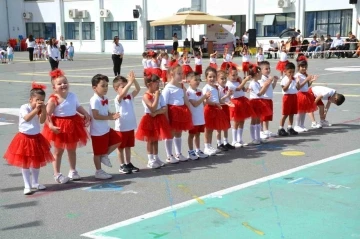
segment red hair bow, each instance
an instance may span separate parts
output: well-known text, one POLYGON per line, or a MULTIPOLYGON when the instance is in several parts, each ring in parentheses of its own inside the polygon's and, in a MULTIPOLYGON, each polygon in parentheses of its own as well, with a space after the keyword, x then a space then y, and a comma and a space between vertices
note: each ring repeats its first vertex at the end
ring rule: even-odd
POLYGON ((59 77, 64 76, 64 72, 63 71, 59 69, 54 69, 56 70, 51 71, 49 75, 50 75, 52 79, 58 78, 59 77))
POLYGON ((41 84, 34 82, 32 82, 31 88, 34 89, 40 89, 45 90, 46 89, 46 85, 41 84))
POLYGON ((198 96, 201 96, 202 94, 202 92, 200 91, 198 92, 196 92, 197 97, 198 96))
POLYGON ((153 51, 149 51, 148 54, 148 56, 152 56, 151 57, 155 55, 155 52, 153 51))

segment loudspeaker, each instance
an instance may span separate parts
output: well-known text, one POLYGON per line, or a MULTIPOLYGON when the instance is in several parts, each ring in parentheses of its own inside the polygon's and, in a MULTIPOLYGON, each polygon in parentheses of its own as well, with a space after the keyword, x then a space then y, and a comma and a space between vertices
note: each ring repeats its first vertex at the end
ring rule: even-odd
POLYGON ((249 29, 248 32, 248 41, 249 47, 256 47, 256 29, 249 29))
POLYGON ((357 0, 349 0, 349 4, 357 4, 357 0))
POLYGON ((139 10, 135 9, 133 9, 133 17, 135 18, 139 18, 139 10))

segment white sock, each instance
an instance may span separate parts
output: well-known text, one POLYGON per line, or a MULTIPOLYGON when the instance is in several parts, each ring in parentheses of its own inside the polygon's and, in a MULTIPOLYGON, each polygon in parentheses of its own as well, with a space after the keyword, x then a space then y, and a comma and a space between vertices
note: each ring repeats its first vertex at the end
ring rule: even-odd
POLYGON ((298 113, 296 117, 296 125, 300 127, 301 127, 301 115, 303 114, 298 113))
POLYGON ((307 114, 302 114, 301 117, 301 123, 300 121, 301 125, 299 125, 303 128, 306 126, 304 126, 306 115, 307 114))
POLYGON ((228 139, 226 138, 223 139, 223 143, 224 145, 228 144, 228 139))
POLYGON ((258 140, 262 139, 260 137, 261 126, 262 125, 258 124, 256 125, 255 126, 255 130, 256 128, 255 132, 255 136, 256 140, 260 141, 258 140))
POLYGON ((22 172, 22 174, 24 182, 24 184, 25 188, 30 189, 31 189, 30 176, 30 170, 28 169, 24 169, 23 167, 22 172))
POLYGON ((217 146, 220 146, 221 144, 221 140, 217 140, 217 146))
POLYGON ((209 149, 210 148, 210 144, 206 143, 204 145, 205 149, 209 149))
POLYGON ((233 142, 237 142, 237 129, 232 128, 232 134, 233 142))
POLYGON ((40 169, 38 168, 39 169, 34 168, 30 168, 32 176, 32 186, 37 186, 39 184, 38 181, 39 173, 40 169))
POLYGON ((149 161, 153 161, 154 157, 154 155, 152 154, 148 154, 148 159, 149 161))
POLYGON ((197 148, 196 147, 195 152, 199 152, 200 150, 201 149, 197 148))
POLYGON ((288 129, 292 128, 292 125, 288 125, 288 129))
POLYGON ((255 125, 250 125, 250 133, 252 140, 255 140, 255 127, 256 129, 255 125))
POLYGON ((181 154, 182 144, 181 146, 182 141, 180 136, 180 138, 175 138, 174 136, 174 143, 176 155, 180 155, 181 154))
POLYGON ((237 131, 237 138, 236 142, 241 142, 244 140, 242 139, 243 129, 242 128, 238 128, 237 131))
POLYGON ((166 139, 165 141, 165 145, 167 156, 171 156, 172 154, 172 147, 173 139, 166 139))

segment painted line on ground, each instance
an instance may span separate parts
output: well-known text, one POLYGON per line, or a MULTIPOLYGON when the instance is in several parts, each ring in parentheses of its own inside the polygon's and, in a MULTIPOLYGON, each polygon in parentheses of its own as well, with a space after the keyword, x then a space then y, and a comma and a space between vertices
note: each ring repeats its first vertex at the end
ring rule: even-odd
MULTIPOLYGON (((271 175, 232 187, 200 197, 202 199, 210 198, 215 196, 221 196, 255 185, 293 173, 304 169, 318 165, 338 159, 347 156, 358 153, 360 153, 360 148, 355 150, 351 151, 330 157, 314 162, 304 165, 288 170, 271 175)), ((79 235, 90 238, 105 238, 109 239, 111 237, 104 237, 94 236, 97 232, 114 230, 116 228, 125 226, 139 222, 149 218, 155 217, 178 209, 183 208, 192 204, 197 203, 197 200, 193 199, 184 202, 142 215, 117 223, 98 229, 79 235)))

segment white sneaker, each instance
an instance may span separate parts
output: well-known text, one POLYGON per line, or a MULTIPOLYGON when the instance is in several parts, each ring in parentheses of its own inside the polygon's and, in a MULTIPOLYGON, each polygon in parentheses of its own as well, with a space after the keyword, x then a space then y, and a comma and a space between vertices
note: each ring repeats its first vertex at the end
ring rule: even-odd
POLYGON ((59 183, 63 184, 67 183, 70 179, 69 178, 64 176, 60 173, 59 175, 55 176, 54 177, 55 181, 59 183))
POLYGON ((112 167, 112 165, 108 156, 109 155, 104 155, 100 157, 101 163, 102 163, 107 166, 110 167, 112 167))
POLYGON ((266 131, 266 133, 268 136, 269 137, 278 137, 278 134, 274 133, 273 133, 270 131, 266 131))
POLYGON ((322 127, 326 127, 331 126, 333 125, 331 124, 326 120, 321 120, 320 123, 322 127))
POLYGON ((240 143, 241 147, 248 146, 250 144, 248 144, 243 141, 238 142, 240 143))
POLYGON ((194 150, 190 150, 189 152, 188 150, 188 159, 194 160, 198 160, 199 158, 196 154, 194 150))
POLYGON ((150 168, 154 169, 162 167, 159 165, 161 164, 158 164, 156 160, 148 160, 148 162, 147 167, 150 168))
POLYGON ((311 127, 312 128, 317 129, 322 128, 322 125, 316 122, 312 122, 311 127))
POLYGON ((188 161, 188 158, 185 157, 181 154, 180 154, 175 157, 178 161, 183 162, 188 161))
POLYGON ((242 146, 243 145, 239 142, 233 142, 232 145, 236 148, 241 148, 242 146))
POLYGON ((109 174, 104 171, 105 170, 99 169, 101 170, 97 170, 95 174, 95 178, 100 179, 108 179, 112 178, 112 175, 109 174))
POLYGON ((294 129, 296 131, 300 133, 305 131, 304 130, 303 128, 299 126, 295 126, 294 129))
POLYGON ((268 133, 265 131, 261 131, 260 134, 260 138, 263 139, 268 139, 269 137, 268 133))
POLYGON ((160 167, 162 167, 166 165, 165 162, 164 162, 161 160, 160 159, 157 155, 155 159, 155 160, 158 165, 159 163, 160 167))
POLYGON ((213 150, 211 151, 215 152, 215 154, 222 152, 220 149, 214 148, 211 146, 209 146, 210 150, 213 150))
POLYGON ((305 126, 301 126, 301 127, 305 133, 306 132, 309 130, 305 127, 305 126))
POLYGON ((200 150, 195 152, 197 156, 201 159, 206 158, 210 157, 208 156, 210 155, 206 154, 200 150))
POLYGON ((172 155, 170 156, 168 156, 168 158, 166 160, 167 163, 175 164, 180 162, 172 155))
POLYGON ((210 156, 212 156, 216 155, 216 152, 212 150, 210 149, 212 148, 205 148, 204 151, 204 153, 210 156))
POLYGON ((259 145, 262 143, 258 140, 254 140, 247 145, 259 145))
POLYGON ((24 195, 31 195, 33 193, 30 188, 24 188, 24 195))
POLYGON ((34 189, 41 190, 45 190, 46 188, 44 185, 40 184, 32 184, 31 188, 34 189))
POLYGON ((71 178, 69 179, 74 181, 81 180, 81 176, 79 175, 77 171, 70 171, 68 175, 68 177, 71 178))

